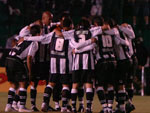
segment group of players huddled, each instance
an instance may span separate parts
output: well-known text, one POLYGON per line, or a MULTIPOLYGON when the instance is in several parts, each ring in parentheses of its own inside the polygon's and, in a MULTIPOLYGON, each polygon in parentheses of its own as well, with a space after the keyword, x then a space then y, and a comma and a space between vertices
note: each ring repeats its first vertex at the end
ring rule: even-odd
POLYGON ((46 84, 43 95, 43 99, 41 107, 41 111, 46 112, 50 111, 71 112, 75 113, 80 112, 92 113, 92 104, 94 103, 93 98, 96 92, 102 107, 99 113, 129 113, 135 109, 135 108, 132 102, 133 94, 133 78, 137 64, 137 61, 135 53, 134 41, 135 35, 131 25, 124 23, 119 26, 114 19, 110 18, 95 17, 92 22, 86 17, 82 17, 79 23, 75 27, 69 15, 64 13, 59 22, 55 23, 52 22, 53 15, 50 12, 46 11, 42 15, 42 20, 38 20, 25 27, 20 31, 18 40, 10 52, 6 60, 6 68, 8 79, 10 83, 10 87, 8 91, 8 101, 4 112, 16 111, 21 112, 26 112, 39 111, 36 106, 36 100, 37 90, 36 90, 39 80, 46 80, 46 84), (31 85, 30 90, 31 110, 26 108, 27 90, 29 84, 31 85), (49 105, 51 96, 53 93, 53 100, 55 103, 55 108, 53 108, 49 105), (86 95, 86 109, 84 105, 84 92, 86 95), (78 111, 76 107, 77 97, 79 102, 78 111), (113 108, 114 99, 116 102, 116 107, 114 110, 113 108), (61 108, 59 103, 60 99, 62 102, 61 108))

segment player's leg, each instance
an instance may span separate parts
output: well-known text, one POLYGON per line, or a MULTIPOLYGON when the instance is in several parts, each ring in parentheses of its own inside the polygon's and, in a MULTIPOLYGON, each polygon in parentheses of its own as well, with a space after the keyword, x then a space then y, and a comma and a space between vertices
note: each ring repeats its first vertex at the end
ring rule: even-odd
POLYGON ((127 60, 122 60, 124 61, 119 61, 117 65, 117 81, 118 85, 117 90, 117 97, 118 105, 119 109, 115 112, 119 112, 117 111, 124 113, 126 112, 125 108, 126 94, 125 85, 126 77, 127 71, 128 73, 129 61, 127 60))
POLYGON ((60 111, 61 110, 59 100, 60 102, 61 98, 62 84, 59 82, 61 81, 58 81, 55 86, 53 92, 53 100, 55 104, 55 109, 56 111, 60 111))
POLYGON ((82 71, 74 71, 72 75, 72 83, 73 81, 72 86, 71 92, 72 106, 72 112, 76 112, 76 105, 78 90, 79 83, 80 81, 80 77, 82 73, 80 72, 82 71))
POLYGON ((78 89, 78 93, 79 107, 78 112, 84 112, 84 99, 83 101, 84 97, 84 89, 83 85, 80 84, 79 88, 78 89))
POLYGON ((10 82, 10 87, 8 91, 8 95, 7 104, 5 110, 5 112, 16 112, 16 111, 12 106, 13 101, 15 96, 17 86, 16 88, 16 84, 17 82, 16 79, 16 75, 15 71, 16 73, 15 67, 16 69, 15 64, 16 64, 15 61, 8 58, 6 60, 6 69, 8 80, 9 84, 10 82))
POLYGON ((107 101, 108 109, 108 113, 112 113, 113 112, 112 107, 113 109, 114 94, 114 81, 116 66, 116 62, 115 61, 113 62, 109 62, 107 66, 108 66, 107 70, 108 74, 107 72, 107 78, 106 76, 108 86, 107 87, 107 94, 108 92, 107 97, 107 101))
POLYGON ((46 112, 48 111, 48 107, 50 100, 51 95, 53 91, 53 89, 55 85, 55 83, 53 82, 49 82, 44 91, 43 100, 41 108, 41 111, 46 112))
POLYGON ((30 91, 31 105, 31 109, 34 111, 39 111, 36 106, 36 101, 37 93, 37 89, 38 81, 40 80, 35 80, 34 82, 32 79, 30 91))
POLYGON ((92 111, 91 107, 92 108, 93 93, 93 88, 92 77, 93 71, 91 70, 87 71, 83 71, 83 80, 82 78, 84 85, 85 83, 86 91, 86 99, 87 105, 86 112, 91 113, 92 111))
POLYGON ((106 70, 105 72, 105 67, 104 63, 99 62, 96 64, 95 75, 96 73, 97 87, 96 85, 97 95, 99 100, 102 107, 102 110, 99 112, 103 113, 107 112, 107 108, 106 97, 104 88, 105 74, 106 70))
POLYGON ((27 98, 27 84, 29 84, 25 81, 21 81, 20 83, 19 81, 19 95, 20 99, 19 112, 33 112, 25 107, 27 98))
POLYGON ((5 108, 5 112, 14 112, 18 111, 16 110, 12 107, 12 105, 15 95, 16 89, 15 91, 16 87, 15 83, 11 82, 8 83, 10 83, 10 87, 8 91, 8 97, 7 104, 5 108))

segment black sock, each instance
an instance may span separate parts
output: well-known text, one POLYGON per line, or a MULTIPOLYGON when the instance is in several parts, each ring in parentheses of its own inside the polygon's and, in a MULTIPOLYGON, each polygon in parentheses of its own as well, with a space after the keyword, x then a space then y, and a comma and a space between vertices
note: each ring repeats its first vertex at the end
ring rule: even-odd
POLYGON ((128 89, 126 90, 128 95, 128 97, 132 102, 133 96, 133 94, 134 92, 132 88, 130 89, 128 89))
POLYGON ((49 105, 50 99, 52 93, 53 87, 49 85, 47 85, 44 91, 43 100, 43 102, 47 104, 48 105, 49 105))
POLYGON ((97 94, 102 106, 103 110, 105 111, 107 108, 106 98, 105 93, 103 87, 98 87, 97 90, 97 94))
POLYGON ((108 107, 111 111, 112 109, 114 98, 114 89, 115 88, 111 87, 107 89, 108 93, 107 98, 108 107))
POLYGON ((93 98, 93 89, 91 88, 87 88, 86 91, 86 95, 87 105, 87 109, 91 111, 92 102, 93 98))
POLYGON ((17 104, 20 99, 19 95, 17 94, 16 93, 14 100, 17 104))
POLYGON ((69 88, 68 87, 64 87, 62 90, 62 107, 65 109, 67 109, 68 99, 69 92, 69 88))
POLYGON ((126 94, 125 90, 119 90, 118 93, 118 102, 119 108, 121 111, 125 111, 125 104, 126 98, 126 94))
POLYGON ((36 106, 36 100, 37 90, 36 89, 31 87, 30 93, 31 103, 32 106, 36 106))
POLYGON ((19 92, 20 100, 20 108, 24 108, 26 103, 27 95, 27 90, 24 88, 19 88, 19 92))
POLYGON ((8 104, 12 105, 15 95, 15 89, 13 88, 9 88, 8 95, 8 99, 7 104, 8 104))
POLYGON ((78 92, 77 89, 72 89, 71 92, 72 104, 72 110, 75 111, 76 111, 76 105, 77 93, 78 92))
POLYGON ((84 91, 84 88, 82 87, 78 89, 78 94, 79 106, 83 107, 84 105, 83 106, 84 102, 83 104, 84 91))

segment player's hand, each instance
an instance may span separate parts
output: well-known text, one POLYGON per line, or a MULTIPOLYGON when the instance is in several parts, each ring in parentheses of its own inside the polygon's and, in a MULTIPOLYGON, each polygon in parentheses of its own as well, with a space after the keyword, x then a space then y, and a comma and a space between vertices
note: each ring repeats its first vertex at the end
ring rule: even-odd
POLYGON ((95 38, 91 38, 92 43, 96 43, 97 39, 95 38))
POLYGON ((20 43, 24 41, 24 38, 23 37, 19 39, 17 43, 20 43))
POLYGON ((74 50, 73 48, 72 53, 75 54, 75 49, 74 50))
POLYGON ((107 24, 105 24, 102 26, 102 30, 109 30, 110 28, 111 27, 107 24))

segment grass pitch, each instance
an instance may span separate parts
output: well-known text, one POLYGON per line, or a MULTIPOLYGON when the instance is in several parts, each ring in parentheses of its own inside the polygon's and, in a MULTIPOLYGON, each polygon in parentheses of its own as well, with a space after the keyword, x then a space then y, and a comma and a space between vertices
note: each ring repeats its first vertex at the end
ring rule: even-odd
MULTIPOLYGON (((135 96, 133 101, 136 108, 137 109, 132 112, 133 113, 150 113, 150 96, 142 96, 144 97, 139 96, 135 96)), ((4 112, 5 107, 7 102, 7 93, 0 93, 0 112, 4 112)), ((99 112, 101 110, 101 106, 98 100, 97 96, 94 97, 93 110, 95 112, 99 112)), ((42 93, 38 93, 37 98, 37 106, 39 109, 39 111, 41 106, 42 100, 42 93)), ((28 92, 27 107, 28 108, 30 108, 31 104, 30 103, 30 95, 28 92)), ((51 105, 54 106, 53 100, 52 102, 51 100, 51 105)), ((53 113, 55 112, 50 112, 53 113)))

